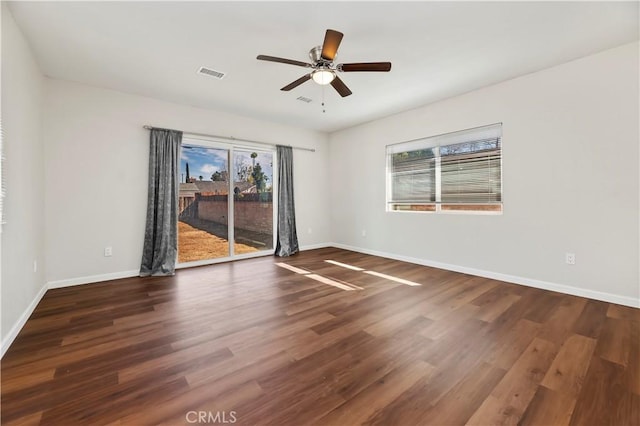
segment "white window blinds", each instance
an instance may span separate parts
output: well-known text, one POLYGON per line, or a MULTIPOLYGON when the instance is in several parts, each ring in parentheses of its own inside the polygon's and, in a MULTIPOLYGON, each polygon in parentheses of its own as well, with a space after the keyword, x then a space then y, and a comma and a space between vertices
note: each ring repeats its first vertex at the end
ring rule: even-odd
POLYGON ((497 212, 502 211, 502 188, 501 123, 488 126, 446 134, 415 141, 387 146, 387 211, 480 211, 497 212))
POLYGON ((422 205, 424 209, 431 209, 426 206, 432 206, 436 201, 436 158, 434 149, 422 149, 410 151, 402 152, 391 154, 389 159, 391 171, 390 173, 391 185, 391 201, 398 210, 402 209, 402 206, 415 206, 422 205))

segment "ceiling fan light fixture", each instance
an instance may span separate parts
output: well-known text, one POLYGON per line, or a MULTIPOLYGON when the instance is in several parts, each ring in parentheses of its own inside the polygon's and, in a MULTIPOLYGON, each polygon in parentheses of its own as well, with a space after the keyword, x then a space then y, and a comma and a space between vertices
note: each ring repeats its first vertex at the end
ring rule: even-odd
POLYGON ((352 94, 351 90, 344 83, 337 75, 338 72, 387 72, 391 70, 391 62, 375 62, 334 64, 340 44, 343 37, 343 33, 327 28, 322 46, 316 46, 309 51, 310 63, 289 59, 265 55, 258 55, 256 59, 260 60, 288 64, 310 69, 308 73, 280 89, 282 91, 290 91, 304 83, 311 80, 320 85, 331 85, 343 98, 352 94))
POLYGON ((330 70, 324 69, 319 69, 312 72, 312 78, 317 84, 322 85, 327 85, 331 83, 336 77, 334 72, 330 70))

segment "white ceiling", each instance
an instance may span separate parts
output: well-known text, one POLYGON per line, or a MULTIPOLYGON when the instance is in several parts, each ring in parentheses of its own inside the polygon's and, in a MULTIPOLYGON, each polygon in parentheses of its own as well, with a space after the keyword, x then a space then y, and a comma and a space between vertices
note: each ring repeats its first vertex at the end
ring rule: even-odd
POLYGON ((638 2, 250 2, 11 2, 10 9, 32 47, 43 73, 53 78, 75 81, 189 105, 226 111, 240 115, 329 132, 396 113, 637 40, 639 36, 638 2), (326 28, 337 29, 345 34, 335 62, 392 61, 391 73, 346 73, 339 75, 354 93, 343 99, 329 86, 323 88, 310 81, 287 93, 278 89, 307 73, 306 68, 255 60, 258 54, 308 61, 308 50, 322 43, 326 28), (222 81, 196 74, 201 65, 228 73, 222 81), (313 99, 309 104, 296 100, 299 95, 313 99), (327 113, 321 112, 323 95, 327 113))

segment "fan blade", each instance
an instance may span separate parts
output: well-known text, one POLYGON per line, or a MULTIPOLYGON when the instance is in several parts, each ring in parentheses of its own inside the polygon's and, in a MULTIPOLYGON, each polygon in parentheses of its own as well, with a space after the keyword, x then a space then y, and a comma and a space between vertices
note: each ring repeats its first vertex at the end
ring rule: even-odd
POLYGON ((304 62, 288 59, 271 56, 265 55, 258 55, 256 59, 261 60, 275 62, 293 65, 304 67, 311 67, 312 65, 304 62))
POLYGON ((339 71, 346 72, 386 72, 390 71, 391 67, 391 62, 374 62, 372 63, 354 63, 340 64, 336 67, 339 71))
POLYGON ((330 83, 339 94, 343 97, 344 97, 348 96, 352 94, 351 90, 348 88, 340 78, 336 76, 332 81, 331 83, 330 83))
POLYGON ((321 55, 322 58, 329 61, 333 61, 336 55, 339 46, 343 37, 343 33, 333 30, 327 29, 324 40, 321 55))
POLYGON ((311 74, 307 74, 282 88, 279 90, 285 91, 289 91, 307 81, 311 78, 311 74))

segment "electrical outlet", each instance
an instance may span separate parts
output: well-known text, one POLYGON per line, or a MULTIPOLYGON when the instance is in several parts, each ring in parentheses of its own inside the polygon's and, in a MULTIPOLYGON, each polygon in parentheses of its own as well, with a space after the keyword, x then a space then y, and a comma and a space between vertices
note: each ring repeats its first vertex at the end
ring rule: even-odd
POLYGON ((362 237, 366 237, 367 234, 365 229, 363 229, 361 233, 362 237))
POLYGON ((110 246, 104 248, 104 255, 105 257, 109 257, 112 256, 112 247, 110 246))
POLYGON ((34 260, 33 263, 33 272, 36 273, 37 271, 37 260, 34 260))
POLYGON ((312 234, 312 228, 308 228, 308 234, 312 234))
POLYGON ((574 253, 565 253, 565 260, 566 264, 571 265, 575 265, 576 261, 576 257, 574 253))

